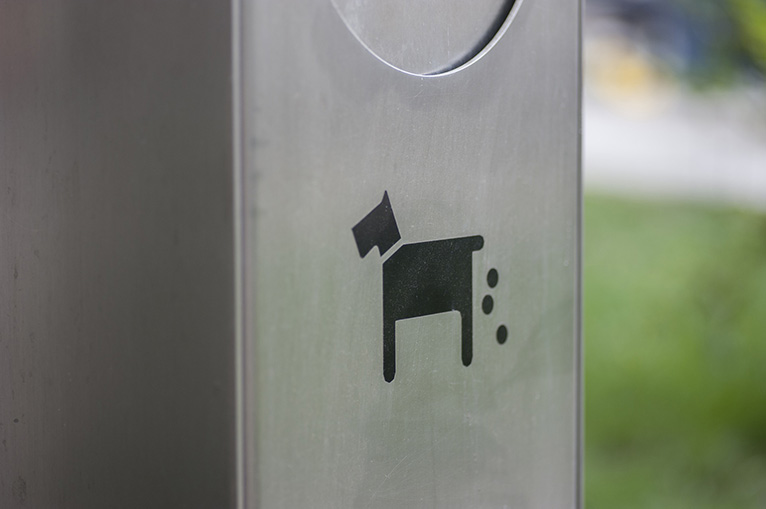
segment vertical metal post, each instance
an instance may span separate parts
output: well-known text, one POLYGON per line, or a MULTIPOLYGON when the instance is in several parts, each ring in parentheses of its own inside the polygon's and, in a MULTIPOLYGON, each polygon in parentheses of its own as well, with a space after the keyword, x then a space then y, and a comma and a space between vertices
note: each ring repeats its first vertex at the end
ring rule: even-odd
POLYGON ((385 0, 235 0, 231 3, 172 0, 163 2, 0 2, 0 504, 1 508, 259 507, 579 507, 580 503, 580 3, 552 0, 385 0))

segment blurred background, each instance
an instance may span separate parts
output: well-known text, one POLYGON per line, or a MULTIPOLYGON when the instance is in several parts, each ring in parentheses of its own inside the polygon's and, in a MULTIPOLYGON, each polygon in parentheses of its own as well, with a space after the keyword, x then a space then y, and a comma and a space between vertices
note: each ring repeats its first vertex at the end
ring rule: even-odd
POLYGON ((587 508, 766 508, 766 0, 587 0, 584 24, 584 145, 585 219, 584 242, 586 501, 587 508))

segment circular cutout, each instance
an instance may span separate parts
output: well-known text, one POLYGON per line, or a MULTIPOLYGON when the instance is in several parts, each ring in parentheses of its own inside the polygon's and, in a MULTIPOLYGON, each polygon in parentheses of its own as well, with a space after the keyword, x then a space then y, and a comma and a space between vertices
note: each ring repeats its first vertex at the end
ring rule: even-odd
POLYGON ((493 298, 489 295, 487 295, 483 298, 482 303, 482 309, 484 313, 488 315, 492 312, 494 304, 493 298))
POLYGON ((495 288, 498 283, 499 279, 499 275, 497 269, 493 268, 488 271, 487 278, 487 282, 489 287, 491 288, 495 288))
POLYGON ((515 4, 521 4, 520 0, 331 0, 347 27, 368 50, 391 66, 408 73, 419 75, 434 75, 446 73, 464 65, 482 53, 501 32, 515 4))
POLYGON ((508 336, 508 331, 506 325, 502 325, 497 328, 496 338, 499 344, 503 345, 506 341, 508 336))

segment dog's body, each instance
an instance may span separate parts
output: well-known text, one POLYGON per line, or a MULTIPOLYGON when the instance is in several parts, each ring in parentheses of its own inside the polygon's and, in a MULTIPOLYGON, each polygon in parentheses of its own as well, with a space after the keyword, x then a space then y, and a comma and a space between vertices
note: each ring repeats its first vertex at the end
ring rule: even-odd
POLYGON ((473 309, 472 286, 472 253, 482 248, 484 239, 480 236, 466 237, 402 245, 383 265, 384 351, 384 378, 388 381, 393 380, 395 373, 395 323, 399 320, 457 310, 461 316, 462 361, 465 366, 470 365, 472 358, 472 313, 473 309))
MULTIPOLYGON (((394 379, 396 369, 395 352, 395 325, 398 320, 457 310, 461 316, 461 343, 463 364, 468 367, 472 360, 472 324, 473 312, 472 271, 472 253, 483 248, 483 239, 480 235, 408 244, 403 245, 383 263, 383 350, 384 378, 388 383, 394 379)), ((357 225, 353 229, 360 255, 363 257, 377 244, 381 255, 395 243, 399 235, 394 216, 386 193, 381 203, 357 225)))

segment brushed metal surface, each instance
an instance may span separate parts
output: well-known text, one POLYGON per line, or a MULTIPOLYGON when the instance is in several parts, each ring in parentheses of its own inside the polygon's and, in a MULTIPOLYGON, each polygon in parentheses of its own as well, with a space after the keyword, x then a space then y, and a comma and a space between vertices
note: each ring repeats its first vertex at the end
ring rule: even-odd
MULTIPOLYGON (((579 2, 524 0, 509 29, 480 60, 451 74, 433 77, 410 76, 383 63, 358 42, 330 1, 296 0, 292 2, 243 1, 242 54, 244 241, 245 412, 247 507, 501 507, 550 509, 579 506, 579 236, 580 232, 579 109, 579 2), (467 367, 460 348, 461 315, 453 311, 396 322, 396 375, 389 384, 383 376, 383 260, 375 249, 362 259, 351 229, 380 202, 386 191, 402 237, 391 253, 405 244, 480 235, 485 242, 472 258, 473 316, 473 354, 467 367), (487 293, 495 299, 493 312, 484 315, 480 304, 487 293), (498 285, 490 289, 485 277, 492 267, 499 271, 498 285), (499 324, 507 326, 508 338, 502 346, 494 337, 499 324)), ((425 28, 423 38, 439 36, 425 28)))
MULTIPOLYGON (((235 507, 286 507, 577 507, 579 503, 579 3, 541 0, 518 1, 511 27, 470 65, 435 78, 405 74, 376 58, 349 29, 341 0, 235 0, 232 18, 228 3, 175 0, 163 2, 0 2, 0 402, 0 507, 235 507), (402 269, 391 276, 392 285, 405 285, 416 247, 447 239, 470 239, 471 282, 472 353, 460 348, 465 309, 396 321, 396 377, 384 375, 384 264, 402 269), (401 235, 382 258, 375 249, 362 258, 352 228, 379 203, 386 191, 401 235), (500 324, 509 332, 503 345, 495 338, 500 324), (486 279, 491 268, 498 271, 497 286, 486 279), (492 310, 482 304, 491 295, 492 310)), ((472 53, 446 47, 445 25, 469 41, 497 4, 487 1, 475 14, 456 15, 455 5, 422 30, 408 18, 376 17, 361 35, 415 35, 415 45, 400 54, 407 65, 472 53)), ((464 270, 465 260, 442 264, 430 254, 429 270, 464 270)), ((445 306, 442 298, 434 305, 394 307, 403 316, 445 306)), ((437 287, 450 292, 455 281, 446 276, 437 287)))
POLYGON ((234 505, 234 301, 231 184, 231 22, 228 2, 161 1, 0 2, 0 508, 226 508, 234 505))

